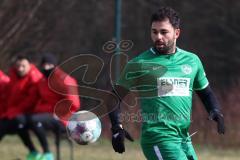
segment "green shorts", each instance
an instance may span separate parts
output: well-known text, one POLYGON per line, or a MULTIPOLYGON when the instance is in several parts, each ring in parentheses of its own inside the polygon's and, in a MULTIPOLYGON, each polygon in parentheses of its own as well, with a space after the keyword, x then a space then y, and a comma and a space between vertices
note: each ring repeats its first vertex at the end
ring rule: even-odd
POLYGON ((144 154, 147 159, 148 160, 197 160, 197 157, 191 142, 177 142, 179 143, 171 142, 166 142, 164 143, 157 144, 153 145, 144 145, 142 144, 141 146, 144 154))

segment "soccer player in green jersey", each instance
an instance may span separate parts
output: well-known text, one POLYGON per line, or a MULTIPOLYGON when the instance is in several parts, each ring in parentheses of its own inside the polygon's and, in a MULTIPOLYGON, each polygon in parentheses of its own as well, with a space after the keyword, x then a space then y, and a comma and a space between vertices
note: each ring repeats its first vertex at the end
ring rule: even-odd
MULTIPOLYGON (((180 34, 180 19, 178 13, 170 7, 163 7, 153 14, 151 20, 151 36, 154 46, 128 62, 115 86, 115 93, 121 98, 128 94, 129 90, 133 92, 137 91, 139 95, 142 117, 141 146, 145 157, 149 160, 198 160, 191 142, 191 137, 188 132, 191 121, 192 101, 192 94, 194 90, 202 101, 209 115, 209 119, 216 121, 219 134, 224 134, 224 122, 222 113, 221 113, 219 104, 212 91, 200 60, 195 54, 176 47, 176 42, 180 34)), ((119 107, 109 114, 112 125, 112 144, 115 151, 121 153, 125 152, 124 139, 126 138, 132 141, 132 139, 126 130, 124 130, 119 119, 119 107)))

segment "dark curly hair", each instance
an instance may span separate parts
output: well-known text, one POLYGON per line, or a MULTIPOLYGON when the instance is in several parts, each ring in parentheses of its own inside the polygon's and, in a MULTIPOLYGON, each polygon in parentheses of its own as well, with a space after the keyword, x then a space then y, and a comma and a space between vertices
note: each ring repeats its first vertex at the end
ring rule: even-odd
POLYGON ((167 17, 174 28, 180 28, 180 20, 179 15, 175 10, 170 7, 161 7, 161 8, 156 11, 156 12, 152 14, 151 21, 151 25, 153 22, 160 21, 164 21, 167 17))
POLYGON ((26 60, 30 62, 31 60, 29 56, 25 53, 22 53, 20 54, 15 57, 14 58, 14 62, 24 60, 26 60))

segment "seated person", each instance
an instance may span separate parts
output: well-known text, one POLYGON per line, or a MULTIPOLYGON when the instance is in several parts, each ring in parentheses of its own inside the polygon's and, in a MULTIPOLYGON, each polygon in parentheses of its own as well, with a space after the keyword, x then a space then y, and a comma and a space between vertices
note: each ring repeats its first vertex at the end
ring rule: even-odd
MULTIPOLYGON (((42 59, 41 64, 41 69, 44 76, 43 76, 41 80, 38 84, 38 89, 39 99, 32 113, 29 117, 30 128, 35 131, 37 128, 41 128, 42 132, 38 132, 38 135, 36 134, 40 142, 47 138, 42 126, 50 126, 53 130, 57 132, 66 125, 68 119, 72 114, 78 110, 80 106, 80 102, 78 94, 78 90, 77 87, 71 87, 73 86, 77 86, 77 81, 72 77, 55 65, 57 65, 57 61, 54 55, 50 54, 45 54, 42 59), (48 84, 52 82, 53 85, 48 84)), ((52 160, 50 154, 45 154, 46 160, 52 160)), ((42 146, 44 151, 47 147, 42 146)))
POLYGON ((5 93, 9 90, 7 88, 10 81, 9 77, 0 70, 0 94, 1 92, 0 97, 0 119, 2 118, 6 109, 6 105, 5 107, 6 103, 7 93, 5 93))
MULTIPOLYGON (((20 55, 17 56, 15 61, 13 67, 10 68, 10 81, 7 88, 7 94, 5 98, 2 102, 4 102, 4 107, 5 107, 4 111, 1 115, 0 128, 0 139, 2 139, 4 135, 11 133, 17 133, 29 151, 29 153, 27 156, 27 160, 36 160, 42 156, 38 153, 31 140, 27 128, 27 120, 25 114, 30 113, 33 109, 36 104, 38 99, 37 92, 37 86, 38 82, 42 79, 42 74, 34 65, 30 63, 30 61, 27 56, 20 55)), ((6 81, 9 79, 5 77, 6 81)))

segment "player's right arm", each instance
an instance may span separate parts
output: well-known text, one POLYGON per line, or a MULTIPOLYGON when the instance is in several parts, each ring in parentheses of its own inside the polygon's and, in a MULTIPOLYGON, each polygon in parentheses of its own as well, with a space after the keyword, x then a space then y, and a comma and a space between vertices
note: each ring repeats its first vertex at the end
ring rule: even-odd
MULTIPOLYGON (((124 142, 125 138, 126 138, 131 141, 133 141, 133 139, 127 131, 123 129, 123 127, 120 120, 120 103, 118 103, 114 110, 113 111, 109 113, 109 117, 112 125, 111 131, 112 129, 112 145, 115 152, 121 153, 125 152, 125 147, 124 142)), ((114 89, 112 92, 119 98, 119 102, 128 94, 129 90, 125 88, 120 85, 115 85, 114 89)), ((108 105, 113 107, 111 103, 111 100, 107 101, 109 102, 108 105)))
POLYGON ((115 85, 114 90, 113 88, 112 93, 118 97, 118 102, 120 102, 116 105, 118 106, 112 106, 115 104, 111 103, 111 102, 110 98, 108 101, 108 105, 112 107, 113 107, 117 108, 115 109, 111 112, 109 113, 109 117, 111 121, 112 127, 117 126, 120 124, 121 124, 119 115, 120 113, 120 103, 123 98, 128 94, 129 90, 128 90, 125 88, 119 85, 115 85))
POLYGON ((131 141, 133 141, 133 139, 127 131, 123 129, 122 125, 120 121, 120 103, 124 98, 130 92, 131 88, 135 86, 137 83, 137 79, 139 72, 140 74, 141 67, 140 63, 136 63, 133 59, 126 64, 126 65, 121 73, 121 75, 113 87, 113 94, 115 94, 118 98, 118 104, 111 103, 111 99, 109 97, 108 105, 108 109, 110 106, 110 108, 114 107, 109 114, 112 126, 112 145, 115 151, 115 152, 122 153, 125 151, 124 140, 126 138, 131 141))

